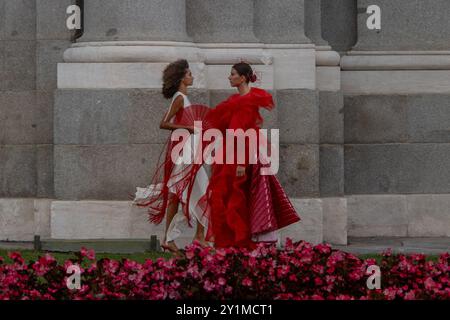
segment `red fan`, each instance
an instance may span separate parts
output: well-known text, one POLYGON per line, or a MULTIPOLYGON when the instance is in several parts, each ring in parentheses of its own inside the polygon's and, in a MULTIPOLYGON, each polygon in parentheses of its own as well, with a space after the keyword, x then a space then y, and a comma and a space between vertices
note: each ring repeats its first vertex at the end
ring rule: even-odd
POLYGON ((204 105, 197 104, 195 105, 191 105, 183 109, 179 116, 176 120, 177 124, 189 126, 193 126, 195 121, 201 121, 203 130, 207 128, 210 128, 210 124, 207 120, 207 115, 211 110, 208 106, 204 105))

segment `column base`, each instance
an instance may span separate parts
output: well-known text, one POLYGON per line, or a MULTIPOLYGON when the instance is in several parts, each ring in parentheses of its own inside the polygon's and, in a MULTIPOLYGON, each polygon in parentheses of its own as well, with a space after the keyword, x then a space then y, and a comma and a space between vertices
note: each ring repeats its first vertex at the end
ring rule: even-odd
POLYGON ((342 69, 342 88, 345 94, 390 94, 394 95, 405 94, 450 93, 450 51, 355 51, 349 51, 347 56, 342 57, 341 65, 342 69))
MULTIPOLYGON (((436 237, 445 238, 450 237, 450 194, 414 194, 410 195, 355 195, 340 197, 300 199, 296 198, 290 199, 303 220, 279 231, 283 243, 287 237, 295 241, 305 240, 314 244, 325 242, 337 245, 347 245, 347 237, 377 237, 381 238, 396 237, 412 238, 425 237, 436 237)), ((0 241, 33 241, 36 234, 43 239, 74 240, 129 239, 127 240, 150 239, 153 234, 161 240, 164 230, 164 222, 158 226, 148 223, 145 209, 132 206, 130 201, 98 201, 94 200, 78 201, 65 201, 46 199, 2 198, 0 202, 0 241)), ((194 230, 189 228, 177 242, 184 247, 192 241, 194 230)))

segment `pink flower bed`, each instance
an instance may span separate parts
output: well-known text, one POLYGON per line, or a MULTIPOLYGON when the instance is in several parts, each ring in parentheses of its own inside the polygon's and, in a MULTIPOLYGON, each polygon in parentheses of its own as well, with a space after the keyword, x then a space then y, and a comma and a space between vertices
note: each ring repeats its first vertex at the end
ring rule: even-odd
POLYGON ((279 250, 272 246, 261 245, 254 251, 227 249, 215 250, 192 245, 186 249, 186 258, 148 260, 142 264, 125 259, 118 261, 103 259, 96 261, 94 252, 83 249, 78 255, 79 260, 68 260, 62 266, 50 255, 46 255, 33 262, 27 264, 19 254, 13 252, 9 255, 13 262, 7 265, 0 256, 0 299, 48 299, 52 300, 77 299, 150 299, 154 300, 167 299, 200 299, 217 300, 240 299, 346 300, 401 299, 409 300, 418 299, 450 299, 450 280, 449 269, 450 257, 448 253, 441 255, 438 262, 426 261, 425 255, 395 255, 388 251, 383 253, 382 260, 379 266, 381 270, 381 289, 368 289, 366 283, 369 276, 366 272, 369 266, 376 264, 374 259, 362 260, 351 254, 332 249, 327 243, 315 246, 302 241, 297 243, 288 242, 284 250, 279 250), (69 266, 74 264, 81 265, 81 289, 69 290, 66 283, 68 275, 66 271, 69 266))

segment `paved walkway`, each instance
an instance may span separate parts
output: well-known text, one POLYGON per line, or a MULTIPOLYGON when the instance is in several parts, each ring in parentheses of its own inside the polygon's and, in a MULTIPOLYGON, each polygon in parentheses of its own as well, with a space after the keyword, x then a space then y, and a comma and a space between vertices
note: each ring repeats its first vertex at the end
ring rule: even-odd
POLYGON ((33 250, 34 245, 33 242, 10 242, 0 241, 0 250, 33 250))
POLYGON ((434 255, 446 252, 450 252, 450 237, 442 238, 379 238, 376 237, 372 238, 348 238, 348 246, 332 246, 334 248, 357 254, 367 254, 380 253, 389 248, 398 253, 415 253, 432 254, 434 255))
MULTIPOLYGON (((334 248, 357 254, 379 254, 389 248, 398 253, 420 253, 436 255, 446 252, 450 252, 450 237, 445 238, 348 238, 348 246, 343 246, 333 245, 334 248)), ((33 242, 0 242, 0 249, 9 250, 33 250, 33 242)), ((66 245, 68 250, 74 250, 73 245, 79 245, 82 243, 76 242, 67 244, 68 240, 56 244, 57 251, 65 251, 63 249, 66 245)), ((111 240, 111 248, 118 248, 117 241, 119 240, 111 240)), ((132 240, 122 241, 121 246, 126 251, 127 243, 132 240)), ((89 244, 86 240, 82 245, 89 246, 89 244)), ((131 250, 136 249, 135 243, 134 246, 129 248, 131 250)), ((108 240, 103 241, 108 242, 108 240)))

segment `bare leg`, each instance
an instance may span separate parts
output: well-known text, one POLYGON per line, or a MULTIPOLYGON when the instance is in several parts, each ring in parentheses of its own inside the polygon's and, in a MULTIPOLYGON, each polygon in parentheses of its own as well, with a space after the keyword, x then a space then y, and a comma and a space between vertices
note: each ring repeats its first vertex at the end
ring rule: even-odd
POLYGON ((204 227, 198 220, 197 222, 197 226, 193 241, 198 241, 201 245, 205 247, 209 245, 208 244, 205 240, 204 227))
POLYGON ((168 229, 174 217, 178 211, 179 201, 179 200, 175 194, 171 193, 169 195, 169 204, 167 209, 166 218, 166 224, 163 242, 163 248, 167 249, 173 252, 178 252, 179 250, 174 241, 172 241, 166 242, 168 229))

